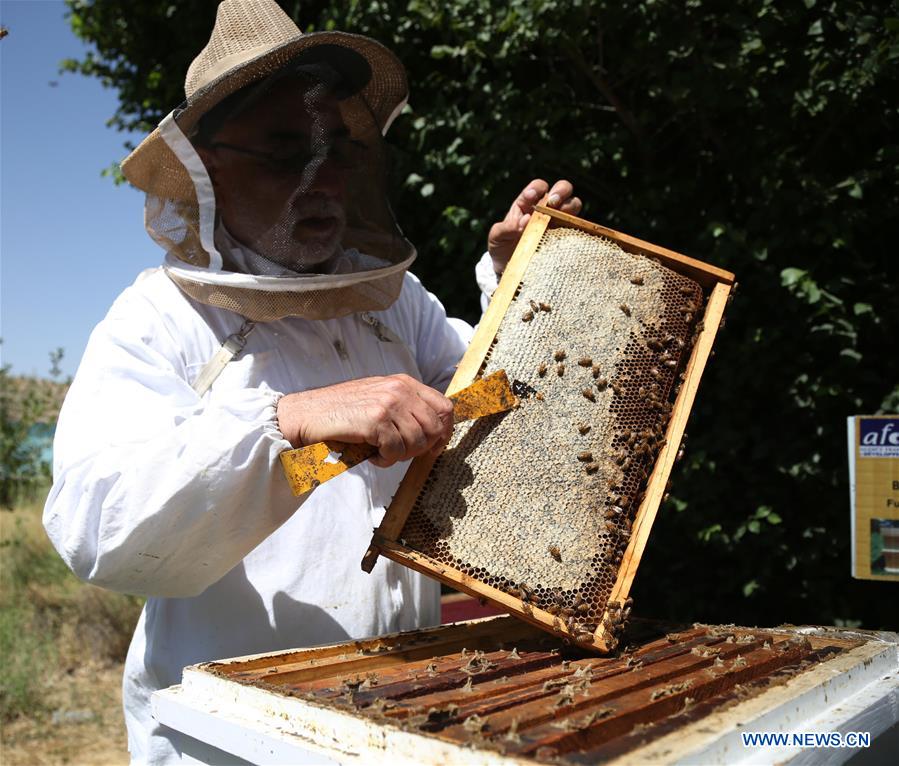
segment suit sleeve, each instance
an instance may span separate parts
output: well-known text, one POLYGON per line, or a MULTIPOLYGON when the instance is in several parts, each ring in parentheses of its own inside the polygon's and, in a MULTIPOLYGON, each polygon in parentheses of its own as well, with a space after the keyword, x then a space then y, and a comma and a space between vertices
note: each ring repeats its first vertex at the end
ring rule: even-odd
POLYGON ((84 580, 110 589, 147 596, 185 597, 196 595, 222 577, 296 510, 304 498, 293 498, 281 471, 274 470, 280 451, 289 447, 277 427, 274 413, 279 393, 259 388, 196 395, 187 380, 181 350, 147 300, 126 291, 91 336, 84 357, 61 410, 54 443, 54 482, 44 510, 44 525, 53 544, 71 569, 84 580))

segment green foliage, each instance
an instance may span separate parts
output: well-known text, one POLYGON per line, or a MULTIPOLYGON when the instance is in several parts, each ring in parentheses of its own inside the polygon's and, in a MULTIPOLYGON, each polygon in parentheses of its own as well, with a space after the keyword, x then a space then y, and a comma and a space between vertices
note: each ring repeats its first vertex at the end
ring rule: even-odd
MULTIPOLYGON (((282 3, 304 30, 337 28, 369 35, 392 47, 410 72, 412 102, 390 133, 396 150, 394 206, 401 224, 423 254, 415 270, 455 314, 477 317, 469 266, 482 251, 486 231, 531 177, 568 177, 586 202, 585 217, 733 270, 742 284, 691 417, 689 454, 675 475, 673 497, 659 521, 636 584, 640 612, 687 619, 774 623, 781 620, 897 626, 886 584, 850 580, 845 416, 897 409, 899 313, 895 296, 899 149, 899 9, 896 2, 653 1, 489 0, 357 0, 350 2, 282 3)), ((160 0, 135 4, 70 0, 73 28, 97 50, 68 68, 99 77, 120 92, 120 107, 111 124, 148 129, 183 98, 181 75, 209 36, 216 4, 213 0, 160 0)))
MULTIPOLYGON (((34 498, 37 492, 49 483, 52 468, 48 459, 50 441, 61 398, 60 390, 66 385, 49 381, 10 375, 11 365, 3 365, 0 369, 0 508, 11 509, 16 502, 34 498)), ((55 379, 61 375, 60 363, 64 355, 62 347, 50 353, 50 376, 55 379)))
POLYGON ((52 708, 49 691, 67 671, 86 662, 105 663, 123 661, 142 603, 140 599, 82 584, 69 570, 50 544, 41 525, 41 502, 18 504, 12 513, 3 514, 0 541, 0 721, 10 720, 20 715, 41 718, 52 708))

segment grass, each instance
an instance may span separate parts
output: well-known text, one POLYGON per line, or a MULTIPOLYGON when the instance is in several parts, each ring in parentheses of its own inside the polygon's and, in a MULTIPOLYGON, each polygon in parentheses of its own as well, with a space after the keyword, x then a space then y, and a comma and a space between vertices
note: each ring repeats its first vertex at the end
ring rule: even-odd
POLYGON ((23 717, 39 722, 47 720, 59 704, 58 685, 85 667, 105 668, 123 661, 141 606, 141 599, 99 589, 82 583, 68 570, 47 539, 41 523, 42 502, 32 500, 23 502, 11 512, 0 512, 0 721, 7 723, 23 717))

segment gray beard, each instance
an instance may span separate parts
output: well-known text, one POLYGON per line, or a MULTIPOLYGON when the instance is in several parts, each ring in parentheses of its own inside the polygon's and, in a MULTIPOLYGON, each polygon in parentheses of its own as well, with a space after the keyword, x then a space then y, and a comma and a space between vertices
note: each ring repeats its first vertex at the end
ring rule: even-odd
POLYGON ((345 229, 345 218, 342 208, 335 204, 320 204, 316 201, 311 204, 303 204, 288 217, 290 223, 280 222, 251 246, 240 241, 231 234, 220 220, 217 226, 215 236, 215 244, 223 259, 223 264, 227 270, 264 276, 301 276, 305 274, 323 274, 332 273, 333 267, 343 251, 340 245, 345 229), (333 216, 339 220, 338 228, 333 234, 325 238, 311 237, 304 241, 295 241, 293 230, 299 220, 312 215, 333 216))

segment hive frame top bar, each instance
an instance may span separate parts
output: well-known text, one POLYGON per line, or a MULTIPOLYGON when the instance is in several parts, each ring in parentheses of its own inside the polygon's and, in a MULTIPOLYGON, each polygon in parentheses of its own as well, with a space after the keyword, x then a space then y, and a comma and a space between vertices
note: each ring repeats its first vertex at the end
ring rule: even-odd
MULTIPOLYGON (((677 454, 703 369, 708 358, 734 282, 734 274, 672 251, 559 211, 537 206, 471 343, 446 393, 450 395, 471 383, 481 372, 500 325, 511 305, 544 233, 550 227, 575 229, 613 241, 624 251, 655 258, 664 266, 697 282, 703 289, 706 299, 702 331, 698 334, 685 369, 683 383, 675 401, 665 436, 667 442, 658 455, 643 498, 633 522, 631 537, 622 559, 609 602, 625 603, 677 454)), ((406 545, 401 534, 418 496, 434 465, 435 458, 423 455, 413 461, 363 559, 362 568, 370 572, 380 554, 441 581, 456 589, 490 601, 523 620, 550 632, 572 638, 567 628, 546 611, 526 604, 503 591, 422 554, 406 545)), ((616 645, 609 626, 611 616, 607 610, 591 641, 585 646, 605 653, 616 645)))
POLYGON ((536 210, 551 217, 550 226, 554 224, 563 225, 613 240, 625 251, 658 258, 664 265, 695 280, 704 288, 708 288, 719 282, 728 285, 734 285, 735 275, 730 272, 670 250, 560 211, 537 205, 536 210))

